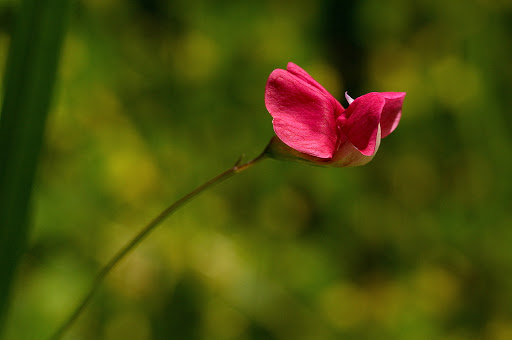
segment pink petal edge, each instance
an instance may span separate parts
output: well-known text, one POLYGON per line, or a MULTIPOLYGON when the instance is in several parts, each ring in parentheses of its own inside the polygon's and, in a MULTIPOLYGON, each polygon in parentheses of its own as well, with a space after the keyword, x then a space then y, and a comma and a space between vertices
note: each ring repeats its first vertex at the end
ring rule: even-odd
POLYGON ((381 92, 380 95, 383 96, 386 102, 382 110, 381 121, 382 134, 382 138, 387 136, 396 129, 398 125, 401 118, 403 102, 406 94, 405 92, 381 92))
POLYGON ((309 84, 313 86, 319 90, 326 95, 326 97, 330 100, 333 107, 334 113, 336 118, 342 114, 345 109, 336 98, 329 93, 325 88, 312 77, 303 69, 299 66, 292 62, 287 63, 287 71, 295 75, 309 84))
POLYGON ((326 89, 311 76, 303 69, 299 66, 293 63, 294 62, 289 62, 287 65, 287 71, 300 78, 311 85, 315 87, 321 91, 327 96, 332 96, 326 89))

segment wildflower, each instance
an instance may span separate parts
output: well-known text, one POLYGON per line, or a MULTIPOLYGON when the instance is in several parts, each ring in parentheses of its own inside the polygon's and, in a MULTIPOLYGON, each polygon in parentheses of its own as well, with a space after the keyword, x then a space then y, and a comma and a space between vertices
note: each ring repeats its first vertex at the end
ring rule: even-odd
POLYGON ((379 147, 381 139, 389 135, 397 126, 400 120, 405 92, 372 92, 353 99, 346 93, 345 95, 349 105, 346 109, 326 90, 305 71, 294 63, 288 63, 287 70, 276 69, 270 75, 266 85, 265 102, 267 109, 273 118, 273 126, 277 137, 273 138, 267 149, 267 153, 275 158, 298 160, 319 165, 338 167, 364 165, 373 158, 379 147))

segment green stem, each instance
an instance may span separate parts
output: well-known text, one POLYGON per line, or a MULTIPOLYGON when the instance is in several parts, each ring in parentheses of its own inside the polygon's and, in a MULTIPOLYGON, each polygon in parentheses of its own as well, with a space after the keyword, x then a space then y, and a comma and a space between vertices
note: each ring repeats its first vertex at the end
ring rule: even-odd
POLYGON ((132 239, 121 249, 114 255, 98 274, 92 284, 90 289, 78 305, 66 320, 57 330, 50 339, 60 339, 82 312, 88 304, 106 277, 116 265, 150 234, 159 224, 171 214, 183 205, 207 189, 225 180, 230 177, 247 169, 252 166, 265 157, 265 152, 256 158, 244 164, 240 164, 240 160, 232 167, 206 182, 181 198, 172 204, 151 221, 132 239))

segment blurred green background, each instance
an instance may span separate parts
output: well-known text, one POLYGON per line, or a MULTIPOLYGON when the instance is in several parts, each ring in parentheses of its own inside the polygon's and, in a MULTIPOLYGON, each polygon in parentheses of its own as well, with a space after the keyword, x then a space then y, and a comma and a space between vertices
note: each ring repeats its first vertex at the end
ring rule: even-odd
MULTIPOLYGON (((59 69, 59 77, 33 197, 32 227, 28 248, 18 272, 5 334, 7 339, 41 339, 50 334, 75 307, 101 266, 140 228, 175 199, 233 164, 242 153, 252 158, 261 152, 274 132, 263 99, 266 79, 272 70, 292 61, 303 67, 346 106, 342 93, 347 89, 353 98, 371 91, 406 91, 407 95, 399 128, 385 140, 373 161, 364 167, 329 169, 269 160, 209 191, 170 218, 113 272, 88 308, 65 338, 71 339, 512 339, 512 102, 512 2, 507 0, 335 1, 80 0, 75 3, 59 69)), ((3 72, 17 1, 0 0, 0 67, 3 72)))

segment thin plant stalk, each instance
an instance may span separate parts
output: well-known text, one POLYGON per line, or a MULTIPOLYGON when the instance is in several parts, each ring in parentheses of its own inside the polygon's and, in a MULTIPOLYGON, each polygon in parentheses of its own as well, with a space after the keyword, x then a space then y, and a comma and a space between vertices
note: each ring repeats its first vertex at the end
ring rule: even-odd
POLYGON ((69 316, 49 339, 53 340, 60 339, 76 320, 87 306, 107 276, 120 261, 124 258, 137 246, 163 221, 170 215, 186 203, 209 188, 251 167, 258 162, 267 156, 263 152, 260 156, 242 165, 240 160, 232 167, 206 182, 181 198, 172 204, 152 220, 145 226, 122 248, 113 256, 97 275, 92 284, 88 292, 69 316))

